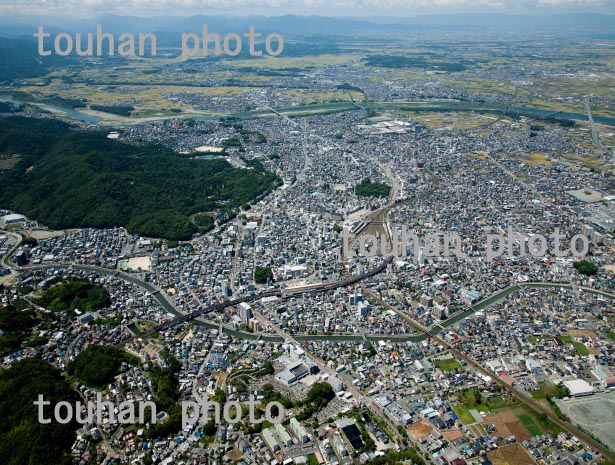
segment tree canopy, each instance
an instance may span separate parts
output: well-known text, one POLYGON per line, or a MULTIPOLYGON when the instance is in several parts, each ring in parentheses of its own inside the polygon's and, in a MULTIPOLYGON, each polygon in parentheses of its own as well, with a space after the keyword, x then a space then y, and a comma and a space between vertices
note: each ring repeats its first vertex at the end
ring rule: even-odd
POLYGON ((67 372, 71 375, 78 377, 84 384, 97 387, 103 387, 112 381, 114 377, 119 374, 122 362, 126 362, 131 364, 135 364, 139 361, 135 357, 118 348, 111 346, 92 346, 80 353, 67 367, 67 372))
POLYGON ((391 188, 389 186, 375 182, 372 182, 369 178, 365 178, 360 183, 356 185, 355 191, 356 195, 361 196, 367 196, 384 197, 388 196, 391 188))
POLYGON ((268 267, 256 267, 254 271, 254 279, 257 284, 266 284, 268 279, 274 280, 273 279, 273 275, 272 270, 268 267))
POLYGON ((74 131, 67 124, 57 121, 18 117, 0 119, 0 153, 20 153, 22 158, 13 168, 0 174, 0 204, 37 220, 54 229, 81 227, 103 228, 125 226, 130 232, 147 236, 178 240, 188 239, 201 228, 191 220, 191 216, 204 212, 221 211, 226 213, 222 218, 230 218, 242 206, 267 193, 282 182, 277 176, 260 168, 252 169, 233 168, 225 159, 202 160, 186 158, 159 144, 132 144, 108 139, 104 132, 74 131))
POLYGON ((593 263, 589 261, 585 260, 581 260, 574 263, 574 267, 578 272, 587 276, 591 276, 597 272, 599 267, 593 263))
POLYGON ((67 465, 73 463, 69 451, 74 439, 75 423, 60 424, 53 420, 52 406, 61 401, 66 401, 72 404, 79 400, 77 394, 71 389, 58 370, 39 359, 23 359, 7 370, 0 370, 0 443, 0 456, 4 465, 67 465), (44 417, 53 421, 48 424, 41 424, 38 420, 38 407, 32 403, 38 399, 39 394, 43 395, 45 401, 52 402, 44 411, 44 417))
POLYGON ((37 323, 33 310, 19 310, 13 305, 8 305, 5 307, 0 308, 0 329, 5 333, 0 339, 0 356, 13 352, 21 348, 22 341, 26 339, 30 333, 33 326, 37 323))
POLYGON ((83 311, 92 311, 109 306, 111 302, 109 292, 103 287, 92 284, 87 279, 74 278, 70 278, 62 283, 52 287, 43 293, 37 302, 40 306, 53 311, 66 311, 70 313, 76 309, 83 311))

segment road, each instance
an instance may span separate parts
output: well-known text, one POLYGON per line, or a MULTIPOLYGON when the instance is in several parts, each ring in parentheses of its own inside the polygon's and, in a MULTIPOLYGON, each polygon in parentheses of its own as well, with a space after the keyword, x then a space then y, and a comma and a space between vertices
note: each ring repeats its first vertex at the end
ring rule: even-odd
MULTIPOLYGON (((169 297, 166 293, 160 292, 156 286, 126 273, 90 265, 79 265, 63 263, 51 264, 21 267, 12 269, 19 272, 30 270, 39 270, 53 268, 73 268, 78 270, 95 272, 120 277, 150 292, 160 305, 170 313, 177 315, 185 321, 194 320, 196 316, 186 319, 189 315, 182 312, 169 297)), ((450 327, 461 319, 469 316, 493 304, 494 304, 525 287, 537 288, 572 289, 573 285, 568 283, 538 282, 529 282, 525 283, 515 283, 503 289, 496 291, 462 313, 457 314, 432 328, 424 328, 430 331, 450 327)), ((421 341, 427 338, 422 331, 421 334, 401 335, 369 334, 336 335, 332 336, 318 335, 295 335, 296 339, 301 341, 310 340, 320 340, 324 338, 341 341, 362 339, 375 340, 380 340, 384 339, 401 342, 408 341, 421 341)), ((349 285, 347 280, 336 283, 328 284, 326 289, 314 289, 314 287, 306 286, 306 292, 322 292, 349 285)), ((590 293, 603 296, 608 298, 615 299, 615 294, 583 286, 574 286, 577 289, 590 293)), ((248 339, 256 339, 255 334, 235 330, 228 326, 223 326, 223 331, 248 339)), ((206 308, 224 308, 238 304, 231 299, 206 308)), ((197 324, 204 324, 214 328, 219 328, 218 322, 196 320, 197 324)), ((258 300, 265 295, 261 294, 250 297, 247 302, 258 300)), ((292 296, 301 295, 301 288, 294 288, 292 296)), ((211 310, 200 310, 199 313, 204 314, 211 313, 211 310)), ((354 277, 358 282, 365 277, 354 277)), ((261 337, 264 341, 269 339, 266 335, 261 337)), ((273 340, 279 341, 281 339, 276 336, 273 340)), ((372 272, 377 274, 376 269, 372 272)))
POLYGON ((10 259, 20 245, 23 239, 21 235, 11 232, 6 231, 2 231, 8 236, 15 238, 15 243, 3 258, 0 262, 0 264, 3 268, 11 270, 13 268, 10 263, 10 259))
MULTIPOLYGON (((520 391, 509 385, 489 370, 470 358, 433 332, 434 328, 428 328, 421 325, 404 312, 388 304, 372 292, 372 296, 384 307, 393 310, 403 318, 408 324, 424 334, 424 338, 428 338, 446 348, 458 358, 485 375, 491 377, 499 385, 531 409, 544 414, 553 422, 568 432, 580 438, 584 443, 598 450, 610 460, 615 461, 615 455, 603 446, 571 424, 559 419, 548 409, 528 398, 520 391)), ((525 287, 534 288, 558 288, 577 289, 615 299, 615 294, 581 286, 574 286, 568 283, 554 283, 532 282, 530 283, 519 283, 502 290, 485 299, 464 313, 469 314, 492 304, 525 287)), ((175 308, 169 298, 150 283, 146 283, 125 273, 93 266, 80 265, 56 264, 51 264, 32 267, 25 267, 18 270, 66 267, 72 266, 77 269, 99 272, 121 277, 141 286, 151 292, 161 302, 165 302, 175 308)), ((348 390, 352 392, 356 399, 385 421, 390 422, 388 418, 374 402, 354 386, 349 385, 348 390)), ((326 362, 311 354, 307 355, 317 364, 322 371, 333 376, 338 374, 325 363, 326 362)), ((293 336, 283 332, 277 325, 272 325, 273 329, 285 340, 300 344, 293 336)), ((256 317, 264 323, 266 319, 258 313, 256 317)), ((448 326, 445 321, 441 326, 448 326)))
MULTIPOLYGON (((452 345, 437 334, 430 332, 430 330, 417 322, 404 312, 388 304, 380 299, 378 299, 381 305, 396 312, 409 324, 418 330, 425 333, 433 342, 441 345, 457 358, 466 362, 468 366, 485 375, 490 377, 496 383, 528 407, 537 412, 545 414, 549 420, 571 434, 577 437, 587 445, 598 450, 607 458, 613 462, 615 459, 615 454, 608 449, 568 422, 560 420, 550 409, 540 404, 529 398, 521 391, 506 383, 496 374, 481 365, 457 349, 452 345)), ((535 285, 539 285, 544 286, 544 283, 528 283, 528 286, 535 285)), ((615 298, 615 295, 606 293, 606 295, 615 298)), ((572 287, 570 285, 563 287, 572 287)))
POLYGON ((592 114, 590 100, 590 96, 584 96, 583 101, 584 109, 587 116, 590 128, 591 137, 594 144, 606 157, 611 155, 604 145, 601 142, 596 129, 592 114))

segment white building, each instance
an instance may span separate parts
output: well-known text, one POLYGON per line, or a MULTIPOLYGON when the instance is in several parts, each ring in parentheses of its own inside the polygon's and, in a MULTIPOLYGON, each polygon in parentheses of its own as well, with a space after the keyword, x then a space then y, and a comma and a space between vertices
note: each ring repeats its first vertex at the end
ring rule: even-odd
POLYGON ((305 429, 298 421, 295 417, 292 417, 289 424, 290 428, 294 435, 298 438, 300 443, 305 443, 309 441, 309 437, 307 432, 305 429))
POLYGON ((16 224, 26 220, 26 217, 22 215, 16 214, 10 214, 2 217, 2 222, 6 225, 12 224, 16 224))
POLYGON ((570 381, 564 381, 564 385, 570 392, 571 396, 576 397, 591 395, 594 393, 594 389, 589 383, 584 380, 575 379, 570 381))

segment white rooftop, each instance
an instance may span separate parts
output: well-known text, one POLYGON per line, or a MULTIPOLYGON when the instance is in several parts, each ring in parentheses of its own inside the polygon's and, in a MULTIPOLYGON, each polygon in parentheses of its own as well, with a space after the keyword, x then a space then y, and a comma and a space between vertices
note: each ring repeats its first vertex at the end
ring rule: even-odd
POLYGON ((573 396, 577 395, 593 393, 594 389, 588 382, 584 380, 576 379, 577 380, 564 381, 564 385, 569 389, 571 395, 573 396))

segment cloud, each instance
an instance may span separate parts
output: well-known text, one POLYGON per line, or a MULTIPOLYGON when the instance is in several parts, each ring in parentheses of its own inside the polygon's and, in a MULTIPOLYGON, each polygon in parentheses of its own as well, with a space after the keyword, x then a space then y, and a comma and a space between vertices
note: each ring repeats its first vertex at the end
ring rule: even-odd
POLYGON ((498 12, 521 13, 578 11, 576 12, 597 11, 606 12, 615 11, 615 0, 412 0, 39 0, 17 1, 0 0, 0 15, 57 15, 79 17, 92 17, 107 13, 144 16, 163 15, 176 15, 229 13, 239 15, 259 14, 278 15, 290 13, 309 14, 323 14, 372 15, 409 15, 425 13, 471 12, 498 12))

